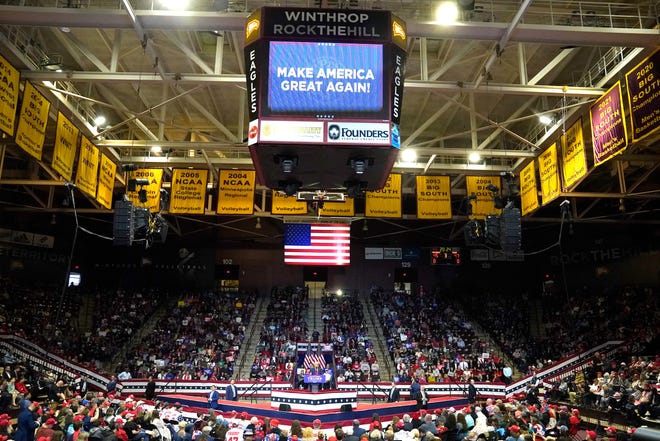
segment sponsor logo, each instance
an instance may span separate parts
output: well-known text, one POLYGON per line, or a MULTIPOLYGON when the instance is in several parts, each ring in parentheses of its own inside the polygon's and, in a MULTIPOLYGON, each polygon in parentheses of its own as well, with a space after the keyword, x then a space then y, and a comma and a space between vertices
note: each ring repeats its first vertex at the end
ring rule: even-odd
POLYGON ((406 40, 406 33, 405 28, 402 26, 403 25, 395 20, 392 23, 393 36, 401 38, 402 40, 406 40))
POLYGON ((256 137, 258 133, 258 129, 256 125, 254 126, 252 126, 249 131, 249 138, 252 139, 256 138, 256 137))
POLYGON ((294 142, 323 142, 324 122, 281 121, 270 121, 262 122, 259 141, 294 142))
POLYGON ((258 19, 254 19, 249 21, 246 25, 246 39, 249 39, 251 35, 259 29, 260 25, 260 21, 258 19))
POLYGON ((340 137, 341 130, 339 126, 335 124, 333 124, 329 126, 328 131, 328 135, 329 139, 334 140, 338 140, 340 137))
POLYGON ((388 124, 378 123, 333 123, 328 125, 327 132, 328 142, 356 142, 376 144, 388 144, 390 140, 390 132, 388 124))
POLYGON ((391 132, 392 136, 392 146, 396 148, 400 148, 400 137, 399 128, 397 124, 393 124, 391 132))

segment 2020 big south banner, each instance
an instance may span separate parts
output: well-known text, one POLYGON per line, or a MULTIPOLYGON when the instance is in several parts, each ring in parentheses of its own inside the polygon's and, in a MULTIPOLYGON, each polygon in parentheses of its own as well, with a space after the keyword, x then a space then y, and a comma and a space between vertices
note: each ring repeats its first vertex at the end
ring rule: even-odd
POLYGON ((10 136, 14 135, 16 116, 16 111, 18 100, 20 76, 19 71, 15 68, 0 54, 0 131, 5 133, 10 136))
POLYGON ((424 176, 418 175, 416 178, 417 204, 417 217, 420 219, 448 219, 452 218, 450 187, 450 180, 449 176, 424 176))
POLYGON ((169 212, 181 214, 203 214, 205 206, 206 192, 208 173, 207 169, 196 170, 192 169, 173 169, 172 179, 169 212))
POLYGON ((622 104, 620 82, 619 81, 591 106, 590 111, 590 116, 594 157, 594 165, 599 165, 606 161, 615 155, 624 152, 627 145, 627 135, 625 119, 622 104))
POLYGON ((657 130, 660 125, 660 48, 651 55, 632 69, 626 75, 626 81, 631 114, 632 140, 634 142, 639 141, 657 130))
POLYGON ((562 172, 564 187, 567 191, 582 178, 586 175, 587 169, 586 154, 584 146, 584 142, 582 128, 582 120, 580 118, 571 126, 561 138, 562 148, 562 172))
POLYGON ((75 157, 77 150, 77 145, 79 130, 73 123, 60 112, 58 112, 57 127, 52 164, 53 169, 59 172, 61 176, 67 180, 71 179, 75 157))
POLYGON ((217 214, 250 215, 254 212, 254 194, 256 177, 254 170, 220 170, 218 186, 218 195, 217 214))
POLYGON ((383 188, 379 190, 371 191, 366 191, 365 216, 372 217, 401 218, 402 214, 401 201, 402 203, 401 178, 401 174, 390 174, 383 188))
MULTIPOLYGON (((478 219, 485 219, 487 215, 500 214, 501 209, 495 209, 494 193, 486 187, 492 185, 500 189, 501 187, 501 180, 499 176, 466 176, 466 188, 468 197, 476 196, 472 208, 472 217, 478 219)), ((467 203, 471 203, 468 199, 467 203)))

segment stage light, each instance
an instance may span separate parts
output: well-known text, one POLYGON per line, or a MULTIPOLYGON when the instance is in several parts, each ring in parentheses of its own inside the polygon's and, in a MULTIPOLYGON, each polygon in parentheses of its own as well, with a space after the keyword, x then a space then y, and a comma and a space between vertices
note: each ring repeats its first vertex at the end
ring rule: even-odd
POLYGON ((107 120, 106 121, 106 117, 102 115, 98 115, 94 120, 94 125, 97 127, 99 127, 105 124, 107 120))
POLYGON ((401 161, 404 162, 408 163, 412 163, 416 162, 417 158, 417 154, 415 150, 413 149, 406 149, 402 151, 401 152, 401 161))
POLYGON ((474 163, 476 163, 480 161, 481 159, 481 157, 479 153, 475 151, 473 152, 471 152, 468 157, 469 162, 474 163))
POLYGON ((436 21, 440 24, 448 24, 455 23, 459 16, 459 12, 458 5, 453 1, 443 1, 438 7, 436 11, 436 21))
POLYGON ((360 175, 364 174, 368 167, 369 163, 367 159, 364 159, 361 158, 357 159, 351 159, 350 161, 350 165, 353 170, 356 174, 360 175))
POLYGON ((275 163, 280 165, 280 167, 283 173, 291 173, 295 170, 298 165, 298 156, 282 155, 276 155, 274 158, 275 163))
POLYGON ((543 114, 539 116, 539 122, 542 124, 546 125, 546 126, 551 124, 553 121, 551 117, 547 115, 543 114))

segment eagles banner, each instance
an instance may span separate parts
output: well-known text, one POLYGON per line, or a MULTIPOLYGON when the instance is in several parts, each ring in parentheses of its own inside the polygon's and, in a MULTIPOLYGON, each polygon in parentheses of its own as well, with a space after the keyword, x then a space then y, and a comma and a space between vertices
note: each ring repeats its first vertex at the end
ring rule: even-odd
POLYGON ((586 155, 583 136, 581 119, 578 119, 566 132, 561 138, 562 144, 562 173, 564 184, 564 188, 567 190, 578 182, 582 178, 586 175, 587 169, 586 155))
POLYGON ((557 157, 557 147, 555 142, 538 157, 540 182, 541 186, 541 199, 542 205, 545 205, 557 198, 560 192, 560 188, 558 168, 557 157))
POLYGON ((272 203, 271 214, 307 214, 307 205, 306 201, 298 201, 295 195, 289 196, 276 190, 272 190, 272 203))
POLYGON ((58 112, 57 127, 52 164, 53 169, 59 172, 61 176, 67 180, 71 180, 73 169, 73 165, 77 149, 77 145, 79 130, 74 124, 60 112, 58 112))
POLYGON ((10 136, 14 135, 15 124, 16 120, 16 110, 18 101, 20 76, 19 71, 12 66, 1 54, 0 56, 0 130, 10 136))
POLYGON ((594 158, 594 165, 599 165, 616 155, 622 153, 627 148, 627 133, 624 113, 622 103, 620 82, 619 81, 590 107, 590 117, 594 158))
POLYGON ((81 138, 81 144, 75 181, 75 185, 84 192, 93 197, 96 195, 97 189, 97 182, 99 162, 99 149, 83 135, 81 138))
POLYGON ((217 214, 251 215, 254 211, 254 195, 256 178, 255 171, 249 170, 220 170, 219 174, 217 214))
POLYGON ((109 209, 112 207, 112 203, 116 170, 116 164, 108 158, 105 154, 101 154, 101 158, 100 169, 97 192, 96 199, 101 205, 109 209))
POLYGON ((319 210, 321 216, 346 217, 350 217, 354 216, 354 198, 346 198, 344 202, 323 202, 323 208, 319 210))
POLYGON ((402 202, 401 174, 390 174, 383 188, 379 190, 371 191, 366 191, 366 197, 365 216, 370 217, 401 218, 402 214, 401 202, 402 202))
POLYGON ((466 187, 468 198, 476 197, 476 199, 469 199, 467 203, 472 203, 472 218, 480 219, 484 219, 489 215, 499 215, 502 209, 496 209, 495 206, 494 196, 499 195, 499 190, 501 187, 501 180, 499 176, 466 176, 466 187), (494 192, 486 188, 490 185, 497 187, 498 191, 494 192))
POLYGON ((417 217, 420 219, 450 219, 452 216, 450 190, 450 180, 449 176, 423 176, 417 175, 416 180, 417 204, 417 217))
POLYGON ((127 191, 127 196, 134 206, 138 207, 147 208, 152 213, 156 213, 160 211, 160 192, 163 173, 163 169, 139 169, 131 173, 131 178, 138 179, 144 179, 149 181, 148 185, 136 188, 136 191, 127 191), (146 190, 146 195, 147 201, 144 203, 139 201, 139 190, 146 190))
POLYGON ((655 132, 660 126, 660 94, 658 90, 658 80, 660 77, 660 49, 657 49, 655 52, 632 69, 626 75, 626 81, 631 115, 632 129, 632 141, 635 142, 644 138, 655 132))
POLYGON ((26 81, 24 89, 23 98, 15 139, 16 143, 25 151, 38 160, 41 160, 49 111, 51 103, 38 91, 34 87, 29 81, 26 81))
POLYGON ((521 210, 523 216, 537 209, 539 205, 538 200, 535 166, 534 160, 530 162, 526 167, 522 169, 519 176, 520 180, 521 210))
POLYGON ((171 188, 169 213, 194 214, 203 214, 205 208, 206 192, 208 173, 207 169, 196 170, 186 169, 173 169, 171 188))

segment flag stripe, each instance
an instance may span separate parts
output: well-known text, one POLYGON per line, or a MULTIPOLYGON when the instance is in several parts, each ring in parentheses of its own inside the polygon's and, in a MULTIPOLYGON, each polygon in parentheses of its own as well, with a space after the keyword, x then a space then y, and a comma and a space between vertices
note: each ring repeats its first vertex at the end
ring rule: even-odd
POLYGON ((350 265, 350 225, 334 224, 285 224, 285 233, 284 258, 286 264, 301 265, 350 265))

